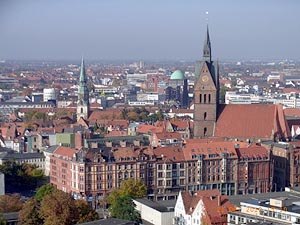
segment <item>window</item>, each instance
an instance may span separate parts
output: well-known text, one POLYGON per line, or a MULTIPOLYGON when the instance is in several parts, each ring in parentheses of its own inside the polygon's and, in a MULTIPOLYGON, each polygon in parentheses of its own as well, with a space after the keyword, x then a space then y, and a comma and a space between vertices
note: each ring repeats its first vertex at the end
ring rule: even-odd
POLYGON ((207 129, 208 128, 204 127, 204 133, 203 131, 205 137, 206 135, 207 137, 207 129))
POLYGON ((206 103, 206 94, 204 94, 204 103, 206 103))
POLYGON ((83 108, 81 108, 81 113, 83 113, 83 108))
POLYGON ((211 94, 209 94, 208 97, 208 99, 209 97, 208 102, 211 103, 211 94))
POLYGON ((199 97, 199 103, 202 103, 202 94, 200 94, 199 97))
POLYGON ((207 114, 207 112, 204 112, 203 119, 206 120, 207 114))

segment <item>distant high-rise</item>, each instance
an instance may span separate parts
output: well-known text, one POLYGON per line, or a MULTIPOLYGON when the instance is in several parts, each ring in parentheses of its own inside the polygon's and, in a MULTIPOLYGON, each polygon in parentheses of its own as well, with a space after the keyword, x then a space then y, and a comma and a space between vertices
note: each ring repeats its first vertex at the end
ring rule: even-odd
POLYGON ((195 76, 196 78, 194 88, 194 137, 199 138, 209 136, 213 136, 214 134, 215 122, 216 124, 218 114, 219 96, 219 76, 218 63, 211 60, 211 47, 208 26, 203 51, 203 60, 197 63, 196 67, 195 76))
POLYGON ((77 120, 81 119, 79 118, 88 119, 89 115, 89 93, 87 85, 87 79, 85 69, 85 65, 83 57, 82 59, 81 66, 79 83, 78 92, 77 111, 77 120))

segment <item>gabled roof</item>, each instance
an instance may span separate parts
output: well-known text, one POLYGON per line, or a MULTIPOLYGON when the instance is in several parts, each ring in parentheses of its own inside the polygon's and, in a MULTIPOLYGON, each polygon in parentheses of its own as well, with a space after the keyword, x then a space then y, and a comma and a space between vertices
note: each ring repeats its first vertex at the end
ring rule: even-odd
POLYGON ((220 191, 217 189, 213 189, 211 190, 205 190, 192 192, 190 191, 182 191, 181 194, 185 210, 186 214, 191 215, 194 211, 197 205, 202 198, 206 196, 216 196, 220 195, 220 191))
POLYGON ((220 137, 243 138, 256 138, 272 140, 277 139, 286 139, 290 137, 290 131, 287 123, 284 116, 283 109, 281 105, 257 104, 242 104, 238 105, 232 104, 227 105, 221 105, 222 107, 221 112, 216 125, 214 136, 220 137))

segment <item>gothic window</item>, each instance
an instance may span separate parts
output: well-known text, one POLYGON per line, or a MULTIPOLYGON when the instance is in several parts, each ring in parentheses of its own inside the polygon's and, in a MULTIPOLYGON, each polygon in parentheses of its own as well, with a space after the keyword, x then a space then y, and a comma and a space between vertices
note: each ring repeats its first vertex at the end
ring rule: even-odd
POLYGON ((206 120, 207 114, 207 112, 204 112, 204 114, 203 119, 206 120))
POLYGON ((208 97, 208 103, 211 103, 211 94, 209 94, 208 97))
POLYGON ((200 94, 199 97, 199 103, 202 103, 202 94, 200 94))
POLYGON ((206 103, 206 94, 204 94, 204 103, 206 103))
POLYGON ((207 137, 207 129, 208 128, 204 127, 204 133, 203 131, 205 137, 206 135, 207 137))

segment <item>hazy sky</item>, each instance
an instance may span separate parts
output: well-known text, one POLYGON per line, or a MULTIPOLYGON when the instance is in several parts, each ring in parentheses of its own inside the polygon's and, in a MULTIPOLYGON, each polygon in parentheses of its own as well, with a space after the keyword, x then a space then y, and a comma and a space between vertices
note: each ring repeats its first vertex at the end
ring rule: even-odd
POLYGON ((222 60, 237 59, 300 59, 300 0, 156 0, 0 0, 0 59, 80 59, 82 54, 87 59, 132 59, 155 60, 194 60, 202 58, 202 49, 207 21, 209 25, 212 47, 213 58, 222 60))

